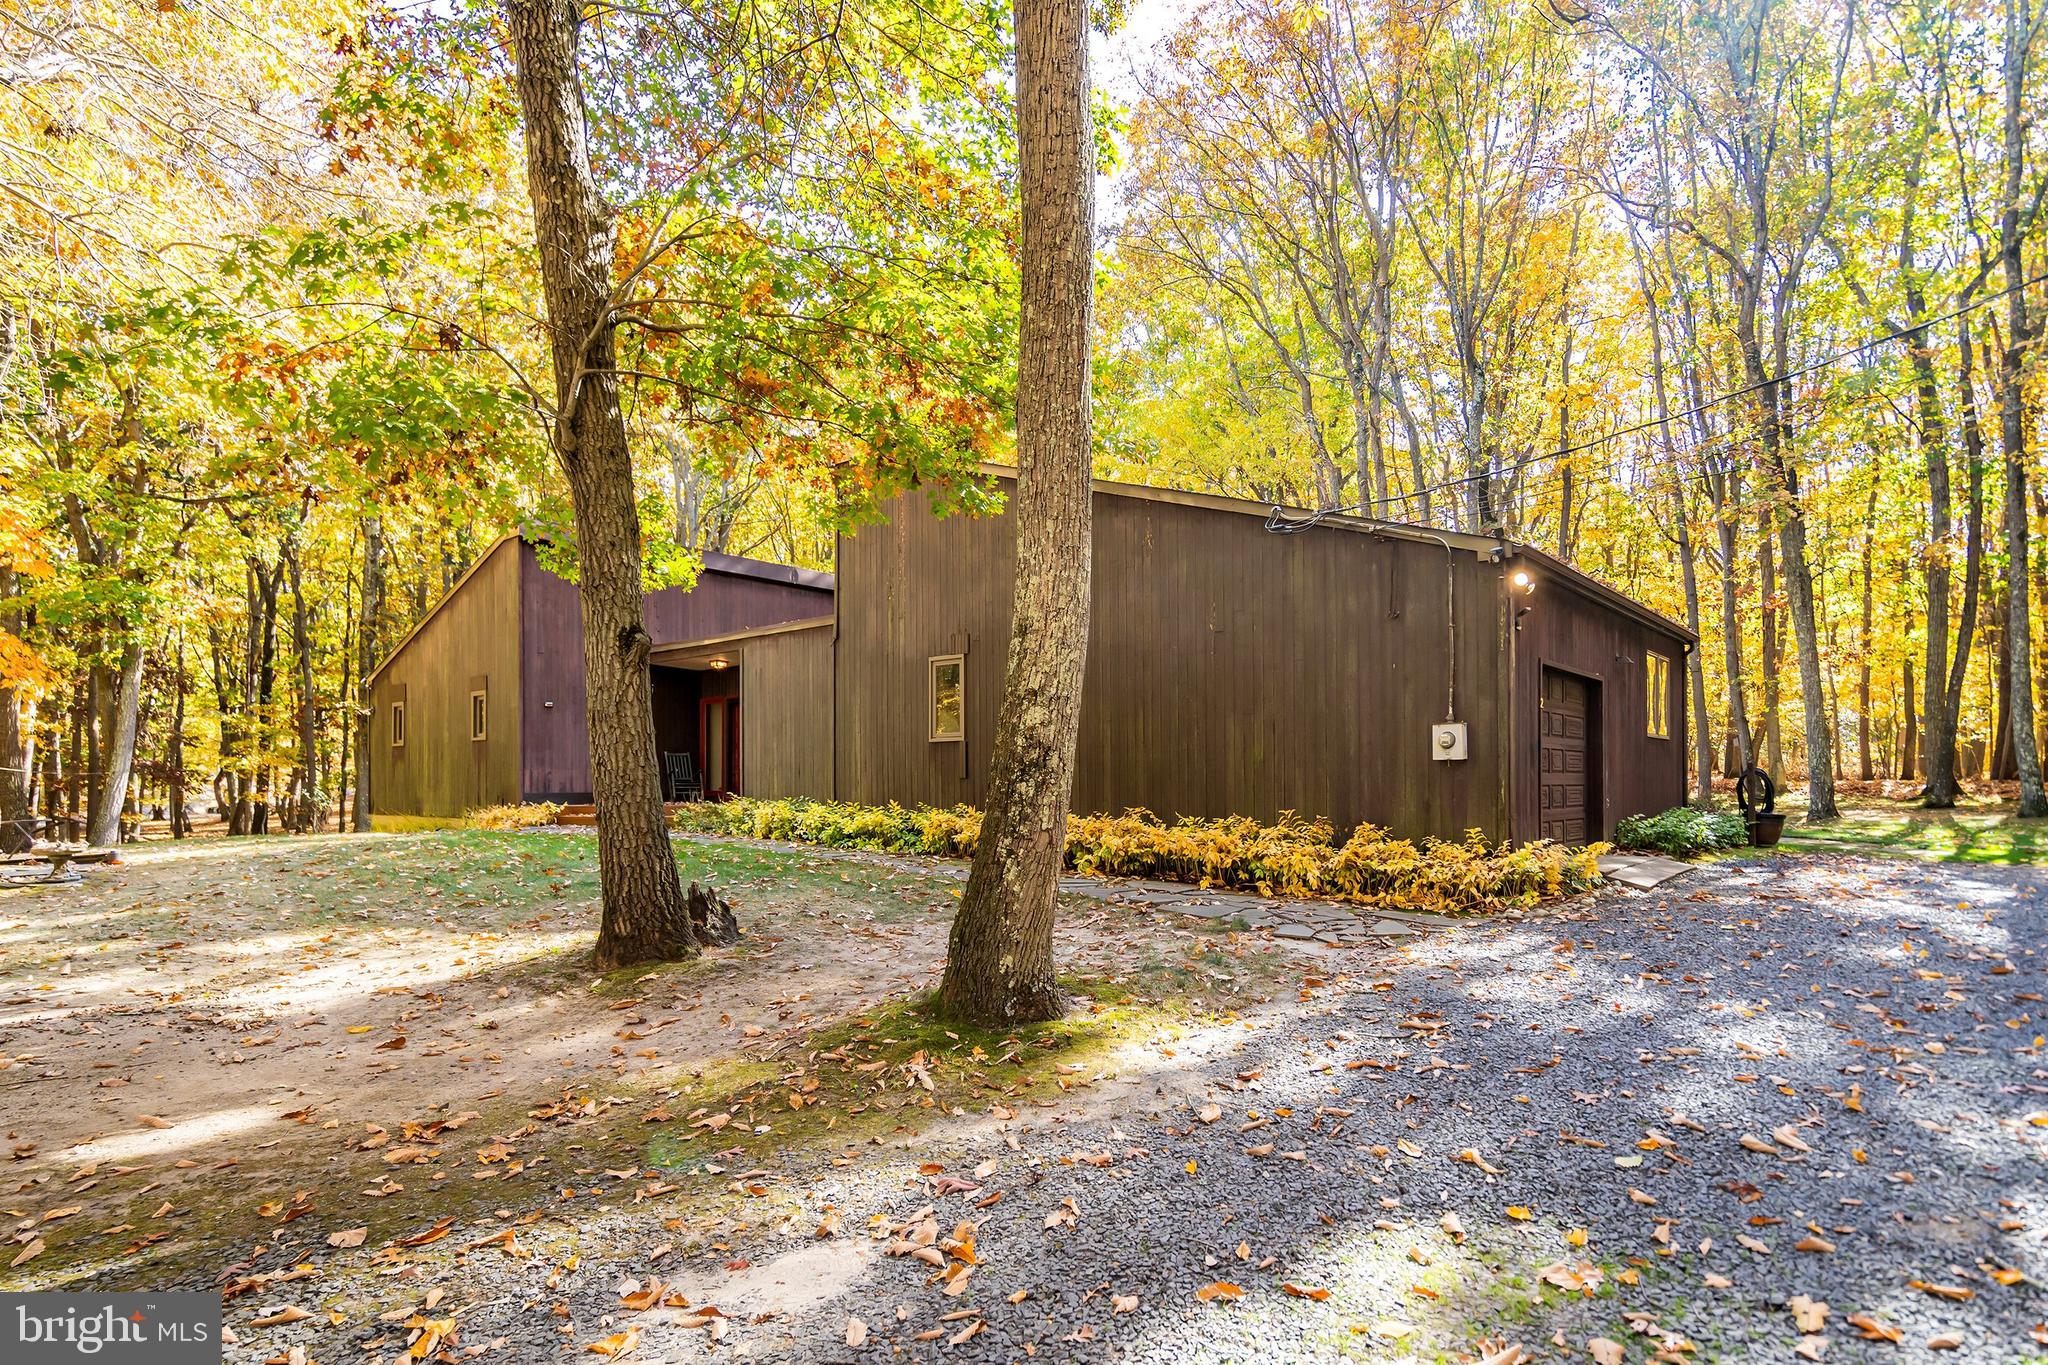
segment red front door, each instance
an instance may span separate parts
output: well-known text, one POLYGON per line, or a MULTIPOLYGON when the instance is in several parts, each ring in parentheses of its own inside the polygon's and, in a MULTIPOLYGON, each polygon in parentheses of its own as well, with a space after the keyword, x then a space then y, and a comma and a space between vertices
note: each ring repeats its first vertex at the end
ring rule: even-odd
POLYGON ((706 799, 721 799, 739 794, 741 790, 740 700, 736 697, 702 698, 700 705, 699 748, 706 799))

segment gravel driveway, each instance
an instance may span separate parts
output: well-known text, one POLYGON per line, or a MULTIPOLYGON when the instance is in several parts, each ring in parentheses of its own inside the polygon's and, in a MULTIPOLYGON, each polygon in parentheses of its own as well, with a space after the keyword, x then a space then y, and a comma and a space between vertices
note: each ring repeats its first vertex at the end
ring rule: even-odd
POLYGON ((1300 998, 1134 1060, 1112 1078, 1077 1077, 1069 1102, 1002 1121, 977 1117, 848 1162, 757 1175, 800 1209, 655 1266, 648 1255, 667 1235, 656 1215, 624 1216, 576 1269, 478 1254, 467 1264, 462 1339, 523 1360, 574 1351, 632 1326, 636 1359, 692 1360, 711 1349, 752 1359, 1223 1361, 1473 1359, 1671 1360, 2048 1360, 2043 1152, 2048 1135, 2041 944, 2048 935, 2043 870, 1810 856, 1709 867, 1649 894, 1610 891, 1561 909, 1432 934, 1403 948, 1306 956, 1300 998), (619 1303, 624 1281, 656 1273, 693 1306, 630 1313, 619 1303), (971 1248, 947 1242, 971 1221, 971 1248))

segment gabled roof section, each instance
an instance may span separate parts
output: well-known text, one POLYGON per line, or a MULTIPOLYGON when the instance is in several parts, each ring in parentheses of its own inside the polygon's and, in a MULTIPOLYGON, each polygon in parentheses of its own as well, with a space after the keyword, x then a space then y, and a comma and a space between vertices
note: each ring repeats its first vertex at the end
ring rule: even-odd
POLYGON ((380 663, 363 681, 365 685, 371 685, 398 658, 420 632, 440 614, 442 610, 462 592, 471 579, 493 556, 510 543, 516 542, 521 538, 515 533, 504 535, 476 558, 442 597, 389 649, 380 663))
MULTIPOLYGON (((704 572, 768 581, 831 592, 835 586, 834 575, 761 560, 706 551, 702 556, 704 572)), ((371 685, 394 662, 413 640, 465 587, 473 575, 493 556, 509 543, 521 541, 524 537, 515 532, 502 537, 476 558, 439 601, 392 646, 377 667, 364 682, 371 685)))

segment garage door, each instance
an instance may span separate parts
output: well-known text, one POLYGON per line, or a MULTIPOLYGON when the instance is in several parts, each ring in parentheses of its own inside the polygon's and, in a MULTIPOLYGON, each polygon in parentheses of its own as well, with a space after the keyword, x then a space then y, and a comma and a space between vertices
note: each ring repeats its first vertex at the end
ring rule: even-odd
POLYGON ((1591 730, 1594 684, 1573 675, 1545 668, 1542 675, 1540 743, 1540 833, 1543 838, 1580 846, 1599 836, 1599 820, 1592 804, 1596 796, 1591 759, 1591 730))

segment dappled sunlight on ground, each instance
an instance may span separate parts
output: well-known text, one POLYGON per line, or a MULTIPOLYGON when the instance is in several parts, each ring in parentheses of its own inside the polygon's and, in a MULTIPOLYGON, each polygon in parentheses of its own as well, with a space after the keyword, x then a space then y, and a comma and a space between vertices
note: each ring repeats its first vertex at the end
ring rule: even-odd
MULTIPOLYGON (((747 936, 737 949, 596 979, 586 965, 595 923, 593 842, 588 835, 451 834, 227 841, 153 847, 76 885, 0 895, 0 1121, 13 1154, 12 1203, 39 1245, 12 1277, 40 1285, 91 1272, 136 1284, 212 1274, 262 1239, 357 1219, 396 1233, 487 1201, 522 1203, 578 1178, 582 1151, 628 1139, 627 1166, 648 1129, 640 1117, 689 1092, 705 1067, 781 1051, 821 1024, 932 984, 955 900, 951 879, 847 868, 798 854, 709 844, 678 851, 684 876, 718 883, 736 904, 747 936)), ((1062 949, 1078 968, 1106 979, 1186 958, 1192 940, 1179 923, 1090 907, 1067 916, 1062 949)))

